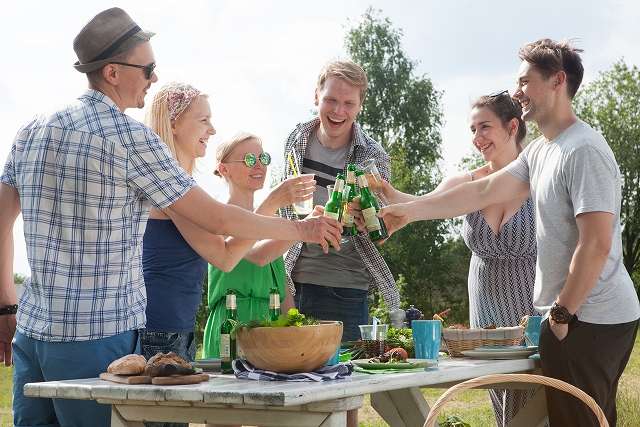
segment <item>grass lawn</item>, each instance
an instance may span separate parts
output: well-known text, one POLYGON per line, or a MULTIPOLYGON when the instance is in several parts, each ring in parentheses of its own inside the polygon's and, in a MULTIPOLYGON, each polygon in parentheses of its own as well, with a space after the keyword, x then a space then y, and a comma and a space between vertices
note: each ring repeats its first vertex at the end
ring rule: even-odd
MULTIPOLYGON (((632 356, 622 377, 619 385, 617 405, 618 411, 618 427, 635 427, 640 426, 640 369, 640 334, 636 340, 632 356)), ((447 405, 445 414, 455 414, 461 417, 473 426, 489 426, 494 424, 492 408, 486 391, 476 390, 470 390, 460 394, 457 399, 447 405)), ((11 406, 11 369, 0 365, 0 427, 7 427, 12 426, 11 406)), ((370 406, 368 398, 360 412, 360 427, 382 427, 387 425, 370 406)), ((423 392, 428 402, 433 403, 444 390, 424 390, 423 392)))

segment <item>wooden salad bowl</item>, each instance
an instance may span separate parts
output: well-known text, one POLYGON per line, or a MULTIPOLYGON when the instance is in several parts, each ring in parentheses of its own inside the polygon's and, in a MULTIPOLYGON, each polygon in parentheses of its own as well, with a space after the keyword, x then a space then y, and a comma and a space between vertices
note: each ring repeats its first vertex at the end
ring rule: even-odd
POLYGON ((242 328, 238 330, 236 338, 245 358, 258 369, 267 370, 280 373, 290 373, 311 372, 323 366, 334 354, 341 342, 343 327, 342 323, 337 321, 324 321, 317 325, 301 326, 242 328))

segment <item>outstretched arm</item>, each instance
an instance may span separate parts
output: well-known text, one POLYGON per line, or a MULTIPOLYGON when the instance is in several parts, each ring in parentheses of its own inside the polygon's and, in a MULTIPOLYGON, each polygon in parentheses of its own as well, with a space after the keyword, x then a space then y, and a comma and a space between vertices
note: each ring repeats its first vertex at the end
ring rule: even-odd
MULTIPOLYGON (((254 246, 256 239, 243 239, 235 237, 224 238, 208 231, 198 226, 179 214, 166 209, 166 212, 176 225, 183 236, 194 250, 210 263, 225 272, 232 270, 243 257, 258 265, 265 265, 283 254, 295 241, 267 240, 260 242, 254 246)), ((262 215, 273 215, 278 208, 289 205, 296 201, 311 197, 315 188, 315 181, 307 178, 298 177, 285 180, 272 190, 255 212, 262 215)))
POLYGON ((447 191, 425 196, 417 200, 388 206, 382 209, 379 215, 383 218, 391 234, 411 222, 422 220, 451 218, 479 210, 493 204, 503 203, 516 198, 525 198, 529 191, 529 184, 515 177, 506 171, 502 170, 482 179, 461 184, 447 191))
POLYGON ((248 239, 265 239, 298 240, 320 244, 327 253, 329 244, 337 248, 340 239, 341 227, 336 221, 329 218, 313 218, 303 221, 291 221, 284 219, 255 214, 239 207, 225 204, 216 201, 208 195, 201 188, 196 186, 164 211, 169 215, 174 212, 213 234, 228 235, 248 239))
MULTIPOLYGON (((17 298, 15 286, 13 280, 13 255, 14 251, 13 238, 13 226, 17 217, 20 212, 19 194, 15 188, 0 182, 0 296, 0 307, 4 307, 8 305, 13 305, 17 303, 17 298)), ((16 328, 16 318, 14 314, 0 316, 0 363, 4 362, 5 366, 10 366, 12 362, 12 351, 11 344, 16 328)))

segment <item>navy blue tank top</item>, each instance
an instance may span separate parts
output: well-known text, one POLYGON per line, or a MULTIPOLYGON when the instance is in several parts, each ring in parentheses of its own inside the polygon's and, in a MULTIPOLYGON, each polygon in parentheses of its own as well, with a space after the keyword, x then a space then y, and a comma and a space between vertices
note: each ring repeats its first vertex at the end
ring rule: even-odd
POLYGON ((146 327, 151 330, 173 332, 193 332, 196 314, 201 301, 202 285, 207 266, 207 262, 194 251, 184 239, 177 228, 171 220, 149 219, 147 224, 143 242, 143 270, 147 294, 146 327))

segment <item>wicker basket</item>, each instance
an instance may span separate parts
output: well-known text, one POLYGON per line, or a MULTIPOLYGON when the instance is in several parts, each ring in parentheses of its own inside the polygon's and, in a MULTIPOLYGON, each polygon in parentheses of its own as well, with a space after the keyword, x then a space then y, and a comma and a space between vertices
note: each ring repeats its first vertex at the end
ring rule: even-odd
POLYGON ((505 383, 533 383, 555 388, 570 394, 582 401, 594 412, 600 427, 609 427, 608 422, 602 410, 591 396, 578 388, 572 385, 560 380, 544 376, 528 374, 496 374, 478 377, 455 385, 444 392, 435 403, 430 410, 423 427, 431 427, 435 426, 438 414, 447 402, 455 396, 459 391, 489 385, 505 383))
POLYGON ((442 332, 443 339, 447 347, 449 354, 454 357, 463 357, 462 351, 471 350, 483 346, 507 346, 520 345, 523 338, 524 327, 519 326, 492 329, 457 329, 445 328, 442 332))

